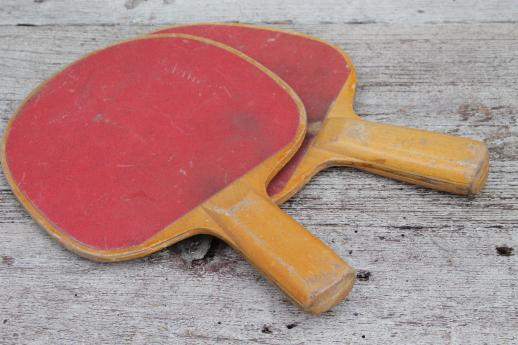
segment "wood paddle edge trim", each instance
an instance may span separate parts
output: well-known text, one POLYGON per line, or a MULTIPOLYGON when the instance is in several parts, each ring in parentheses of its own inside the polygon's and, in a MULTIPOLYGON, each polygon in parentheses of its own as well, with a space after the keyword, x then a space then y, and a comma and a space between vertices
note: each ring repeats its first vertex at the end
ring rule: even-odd
POLYGON ((86 54, 66 65, 36 86, 22 101, 18 106, 8 122, 0 146, 0 161, 4 175, 14 194, 29 215, 53 238, 66 248, 82 257, 95 261, 104 262, 113 262, 124 261, 143 257, 189 237, 200 234, 206 234, 225 239, 220 227, 207 215, 202 206, 208 201, 226 192, 239 181, 245 180, 261 194, 267 195, 266 186, 271 180, 294 155, 302 143, 306 132, 307 124, 305 107, 296 92, 278 76, 267 68, 245 54, 233 48, 216 41, 196 36, 184 34, 157 34, 152 36, 146 35, 141 35, 125 40, 120 40, 86 54), (19 188, 11 173, 7 160, 6 148, 10 130, 17 116, 26 103, 50 81, 71 65, 112 46, 139 40, 158 39, 166 37, 173 37, 189 39, 206 43, 223 49, 241 58, 265 73, 289 95, 297 107, 299 114, 299 122, 293 140, 257 166, 170 224, 142 243, 137 245, 125 248, 105 249, 94 248, 83 243, 61 230, 46 217, 29 199, 19 188), (186 223, 195 225, 186 227, 186 223))
MULTIPOLYGON (((342 57, 350 70, 346 81, 340 90, 334 101, 330 105, 321 127, 324 127, 326 120, 335 117, 341 117, 360 118, 355 112, 353 108, 353 104, 356 86, 356 71, 352 60, 347 53, 341 49, 326 41, 314 36, 304 33, 251 24, 239 23, 209 22, 203 22, 199 23, 190 23, 164 26, 147 34, 150 35, 161 35, 160 31, 169 29, 193 26, 213 25, 242 27, 247 28, 264 30, 296 36, 312 40, 328 46, 338 52, 342 57)), ((319 138, 320 132, 309 142, 307 150, 286 184, 281 192, 270 196, 275 203, 281 204, 291 198, 307 184, 313 176, 324 169, 338 165, 330 154, 321 150, 314 146, 315 141, 319 138)))

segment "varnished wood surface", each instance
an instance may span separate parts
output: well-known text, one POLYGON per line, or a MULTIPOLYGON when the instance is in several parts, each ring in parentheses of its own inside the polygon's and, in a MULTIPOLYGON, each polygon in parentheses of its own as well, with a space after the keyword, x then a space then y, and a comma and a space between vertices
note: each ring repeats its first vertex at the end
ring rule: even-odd
POLYGON ((4 177, 0 177, 0 344, 68 344, 72 343, 185 344, 514 344, 518 343, 518 161, 518 59, 518 30, 516 9, 512 1, 384 2, 380 5, 354 0, 346 10, 339 1, 309 2, 298 7, 296 1, 274 2, 224 1, 211 11, 216 3, 200 1, 114 1, 107 5, 100 1, 5 1, 0 9, 0 109, 2 130, 22 98, 41 81, 82 54, 131 35, 145 33, 167 23, 211 20, 248 21, 306 32, 327 39, 347 51, 357 66, 358 82, 355 110, 369 120, 445 132, 484 140, 489 146, 491 165, 487 185, 479 197, 468 199, 411 186, 349 169, 334 168, 318 174, 304 189, 282 208, 331 246, 359 271, 357 283, 346 302, 319 317, 305 314, 292 305, 237 254, 224 245, 205 237, 185 242, 143 259, 119 264, 101 264, 84 260, 55 243, 27 216, 10 191, 4 177))

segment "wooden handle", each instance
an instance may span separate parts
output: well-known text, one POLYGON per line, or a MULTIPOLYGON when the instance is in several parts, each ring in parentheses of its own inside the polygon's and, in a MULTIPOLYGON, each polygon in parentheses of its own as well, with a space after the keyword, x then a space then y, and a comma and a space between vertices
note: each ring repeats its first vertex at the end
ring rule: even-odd
POLYGON ((274 283, 296 303, 306 311, 313 313, 321 313, 331 308, 343 299, 349 292, 354 284, 355 274, 354 270, 327 246, 298 223, 279 209, 266 195, 264 197, 254 192, 250 192, 245 197, 230 208, 206 207, 205 209, 223 231, 222 238, 244 255, 247 260, 257 268, 270 280, 274 283))
POLYGON ((488 172, 488 150, 484 143, 476 140, 421 130, 371 122, 360 119, 350 118, 331 118, 323 129, 327 132, 317 144, 317 146, 333 152, 338 160, 344 160, 349 164, 370 172, 430 188, 463 195, 473 195, 479 193, 485 183, 488 172))

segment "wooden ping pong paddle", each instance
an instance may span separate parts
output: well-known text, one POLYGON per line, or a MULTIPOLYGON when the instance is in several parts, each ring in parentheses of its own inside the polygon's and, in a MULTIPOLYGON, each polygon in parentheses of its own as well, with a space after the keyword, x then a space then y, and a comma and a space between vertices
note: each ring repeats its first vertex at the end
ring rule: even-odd
POLYGON ((18 199, 39 224, 67 248, 87 258, 100 261, 118 261, 141 257, 196 234, 210 234, 221 238, 240 252, 269 279, 306 311, 320 314, 342 300, 350 290, 355 278, 354 271, 326 245, 281 211, 267 194, 266 184, 297 150, 304 137, 306 123, 303 104, 292 89, 277 76, 245 55, 219 43, 185 35, 157 35, 122 42, 88 55, 65 68, 33 91, 17 110, 6 129, 2 146, 2 165, 8 181, 18 199))
POLYGON ((294 157, 269 184, 268 192, 276 202, 285 201, 300 189, 315 174, 326 167, 338 165, 352 166, 384 176, 434 189, 465 195, 477 194, 485 183, 488 171, 488 152, 485 143, 465 138, 371 122, 362 119, 353 111, 353 100, 356 81, 354 67, 350 58, 340 49, 311 36, 251 25, 235 24, 195 24, 170 27, 157 31, 157 33, 184 33, 208 38, 238 49, 276 73, 297 92, 306 107, 308 122, 308 130, 304 143, 294 157))

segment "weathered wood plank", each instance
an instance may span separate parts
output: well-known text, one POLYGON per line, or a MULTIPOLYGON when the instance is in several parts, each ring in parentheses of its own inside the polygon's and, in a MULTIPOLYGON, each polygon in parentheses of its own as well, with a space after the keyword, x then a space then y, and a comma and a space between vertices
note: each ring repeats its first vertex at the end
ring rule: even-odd
POLYGON ((395 0, 391 1, 355 0, 344 2, 340 0, 328 0, 310 1, 288 0, 281 1, 271 0, 226 0, 222 1, 200 0, 195 1, 183 0, 82 0, 78 1, 62 0, 2 0, 0 11, 0 24, 33 24, 37 25, 52 24, 98 24, 145 23, 167 24, 175 22, 219 21, 266 22, 323 23, 402 23, 407 24, 449 22, 517 22, 518 11, 515 0, 465 0, 461 1, 441 0, 431 1, 395 0))
MULTIPOLYGON (((296 24, 283 27, 315 34, 346 48, 358 67, 357 111, 372 120, 443 131, 485 140, 490 147, 492 165, 487 187, 478 198, 467 199, 405 185, 349 169, 334 168, 322 173, 282 208, 314 232, 357 268, 370 272, 369 280, 364 273, 346 302, 318 318, 298 311, 235 252, 216 242, 210 248, 205 240, 186 242, 140 260, 117 264, 100 264, 77 258, 49 238, 23 211, 0 176, 0 283, 0 344, 126 343, 243 344, 336 344, 353 343, 386 344, 512 344, 518 342, 518 236, 516 229, 518 222, 518 125, 517 73, 518 29, 513 23, 396 25, 388 24, 348 25, 296 24), (516 249, 513 256, 499 256, 495 247, 505 245, 516 249)), ((76 26, 2 27, 0 34, 0 129, 23 97, 38 83, 78 56, 112 41, 152 30, 151 26, 76 26)))

